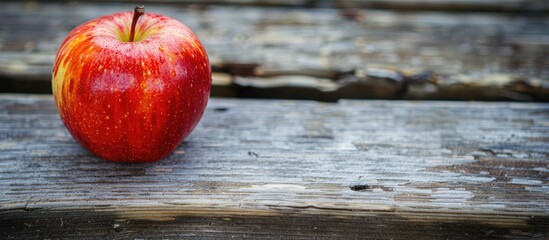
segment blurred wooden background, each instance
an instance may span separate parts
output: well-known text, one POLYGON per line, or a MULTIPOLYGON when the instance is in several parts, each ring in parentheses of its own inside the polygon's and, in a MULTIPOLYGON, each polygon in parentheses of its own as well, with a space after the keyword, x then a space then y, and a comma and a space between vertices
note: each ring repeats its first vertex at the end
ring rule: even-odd
MULTIPOLYGON (((206 46, 214 71, 212 96, 238 97, 306 99, 333 101, 344 98, 377 99, 507 100, 526 101, 549 101, 549 2, 541 0, 468 1, 428 0, 406 1, 346 0, 332 1, 320 0, 276 1, 272 0, 158 1, 145 1, 148 11, 165 14, 180 20, 192 28, 206 46)), ((102 15, 133 9, 133 1, 60 1, 0 1, 0 92, 50 93, 51 64, 59 44, 71 29, 84 22, 102 15)))

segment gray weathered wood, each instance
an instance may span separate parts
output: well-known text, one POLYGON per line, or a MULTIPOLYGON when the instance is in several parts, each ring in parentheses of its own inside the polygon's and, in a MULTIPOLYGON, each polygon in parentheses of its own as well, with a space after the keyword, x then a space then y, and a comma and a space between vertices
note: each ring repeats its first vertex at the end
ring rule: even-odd
MULTIPOLYGON (((331 101, 347 98, 486 100, 549 101, 549 37, 549 18, 542 14, 531 13, 515 14, 466 12, 462 13, 413 11, 405 12, 359 9, 262 7, 218 5, 152 4, 147 4, 147 11, 168 15, 184 22, 195 32, 205 45, 215 72, 230 75, 228 81, 221 81, 214 77, 214 96, 233 96, 259 98, 301 98, 331 101), (276 85, 270 83, 279 81, 275 77, 283 77, 286 81, 276 85)), ((77 25, 100 16, 134 8, 132 3, 51 3, 19 2, 0 2, 0 92, 22 92, 45 93, 51 91, 51 69, 56 50, 68 32, 77 25)), ((495 1, 462 1, 458 4, 487 5, 526 5, 523 0, 495 1)), ((351 5, 374 1, 342 1, 351 5)), ((445 2, 441 0, 428 0, 432 5, 445 2)), ((527 0, 529 4, 537 5, 538 1, 527 0)), ((385 4, 400 2, 396 0, 385 4)))
MULTIPOLYGON (((450 0, 359 0, 333 0, 329 1, 323 0, 141 0, 142 3, 196 4, 213 4, 236 5, 268 6, 313 7, 326 7, 349 8, 353 7, 390 9, 395 10, 431 10, 454 11, 469 11, 508 12, 543 12, 549 10, 549 4, 542 0, 485 0, 481 1, 469 0, 454 1, 450 0)), ((100 0, 93 0, 90 2, 107 2, 111 3, 114 1, 100 0)), ((127 0, 116 0, 119 2, 128 2, 133 4, 135 1, 127 0)), ((90 0, 81 0, 82 3, 90 0)))
POLYGON ((166 159, 152 164, 119 164, 98 159, 75 142, 62 125, 50 96, 0 94, 0 239, 57 238, 74 239, 131 238, 288 238, 457 239, 548 238, 549 223, 549 104, 483 103, 465 102, 343 101, 335 104, 304 101, 212 99, 200 124, 176 151, 166 159))

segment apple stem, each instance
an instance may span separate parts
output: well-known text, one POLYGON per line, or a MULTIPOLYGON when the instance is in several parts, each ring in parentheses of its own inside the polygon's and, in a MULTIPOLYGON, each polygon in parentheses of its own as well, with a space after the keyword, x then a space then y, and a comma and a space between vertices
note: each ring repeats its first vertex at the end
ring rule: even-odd
POLYGON ((134 11, 133 18, 131 27, 130 34, 129 42, 133 42, 134 40, 135 33, 135 29, 138 18, 142 15, 143 15, 145 10, 144 6, 145 5, 135 6, 134 11))

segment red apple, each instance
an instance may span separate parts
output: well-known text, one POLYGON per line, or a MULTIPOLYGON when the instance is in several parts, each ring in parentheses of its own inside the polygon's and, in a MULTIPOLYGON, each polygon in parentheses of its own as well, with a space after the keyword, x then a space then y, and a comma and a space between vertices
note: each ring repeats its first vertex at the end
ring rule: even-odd
POLYGON ((206 51, 194 33, 182 23, 169 17, 157 14, 143 13, 144 8, 137 6, 134 12, 124 12, 98 18, 85 23, 72 30, 61 45, 55 59, 52 81, 53 93, 60 117, 71 134, 80 144, 102 158, 113 161, 128 162, 150 162, 159 160, 170 154, 194 128, 202 116, 208 100, 211 86, 211 71, 206 51))

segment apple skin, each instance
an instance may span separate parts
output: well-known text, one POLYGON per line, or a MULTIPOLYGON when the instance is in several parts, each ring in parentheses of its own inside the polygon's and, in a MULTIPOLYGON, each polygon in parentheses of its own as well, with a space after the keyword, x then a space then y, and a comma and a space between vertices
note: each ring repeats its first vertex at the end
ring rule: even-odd
POLYGON ((61 45, 54 63, 52 81, 53 94, 61 119, 73 137, 84 147, 104 159, 121 162, 154 162, 166 157, 188 136, 199 121, 206 107, 211 87, 211 69, 206 51, 194 33, 181 22, 163 15, 146 13, 139 18, 135 30, 135 40, 128 43, 133 12, 123 12, 88 21, 72 30, 61 45))

